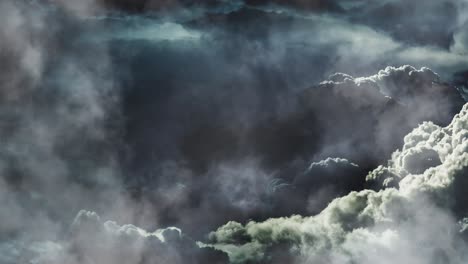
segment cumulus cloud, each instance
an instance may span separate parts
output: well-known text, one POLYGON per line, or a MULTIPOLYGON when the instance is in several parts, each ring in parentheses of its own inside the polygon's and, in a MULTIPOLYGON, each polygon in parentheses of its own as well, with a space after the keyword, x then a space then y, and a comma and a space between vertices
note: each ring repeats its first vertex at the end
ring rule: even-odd
MULTIPOLYGON (((159 225, 176 225, 194 237, 200 238, 207 232, 229 220, 244 221, 251 219, 259 220, 286 215, 316 213, 323 209, 334 197, 365 188, 365 175, 387 158, 396 147, 401 144, 403 136, 422 120, 433 120, 440 124, 447 124, 452 116, 462 106, 462 100, 454 86, 442 83, 438 75, 428 68, 417 69, 409 66, 387 68, 375 74, 365 77, 355 77, 341 73, 332 75, 330 79, 294 95, 298 100, 294 109, 283 115, 251 120, 246 124, 236 122, 238 111, 227 114, 200 109, 198 102, 205 102, 206 98, 199 97, 195 104, 177 97, 168 106, 166 114, 175 118, 154 117, 155 109, 164 109, 147 96, 133 102, 137 110, 126 109, 131 118, 129 132, 135 133, 128 139, 135 153, 134 161, 137 166, 131 166, 125 181, 134 196, 144 207, 159 225), (196 109, 187 112, 180 109, 196 109)), ((217 101, 216 97, 206 91, 197 96, 207 95, 217 101)), ((142 96, 152 89, 148 88, 138 92, 142 96)))
MULTIPOLYGON (((343 94, 354 108, 362 107, 349 118, 349 111, 341 111, 338 102, 335 109, 328 108, 315 99, 311 99, 309 104, 317 104, 318 111, 301 109, 297 104, 297 93, 324 79, 326 75, 339 71, 355 76, 368 76, 387 65, 415 64, 418 68, 428 64, 441 74, 442 79, 449 81, 454 69, 463 69, 466 58, 442 49, 408 45, 382 31, 361 23, 351 23, 343 17, 279 8, 267 8, 262 5, 245 5, 225 11, 209 8, 193 16, 173 16, 156 12, 146 16, 128 15, 101 17, 102 24, 113 25, 111 37, 106 38, 112 47, 112 54, 120 73, 119 80, 126 85, 123 108, 126 119, 126 138, 131 154, 132 171, 151 166, 153 155, 159 160, 186 160, 189 168, 203 174, 221 160, 230 162, 246 156, 254 156, 270 170, 278 170, 294 159, 317 160, 338 156, 360 163, 364 157, 360 153, 370 153, 371 158, 385 159, 410 129, 423 120, 447 122, 462 104, 452 95, 453 87, 439 82, 433 70, 395 67, 382 75, 388 75, 388 85, 369 80, 359 86, 375 85, 392 91, 376 91, 370 88, 354 89, 356 96, 343 94), (352 123, 361 124, 347 141, 343 132, 352 123), (359 145, 354 142, 364 142, 369 133, 376 137, 376 143, 359 145), (388 133, 393 123, 405 123, 396 132, 388 133), (358 145, 357 156, 347 156, 353 149, 353 145, 358 145), (364 110, 366 103, 372 106, 372 110, 364 110), (366 121, 361 115, 373 115, 366 121), (370 148, 379 141, 376 151, 370 148), (319 137, 323 134, 326 139, 322 143, 319 137), (324 126, 322 134, 316 127, 324 126), (430 105, 437 105, 441 109, 435 109, 430 105), (406 105, 391 105, 395 102, 406 105)), ((337 81, 329 86, 357 86, 357 82, 340 85, 337 81)), ((330 92, 324 92, 331 101, 337 101, 330 92)))
POLYGON ((2 263, 15 263, 19 260, 30 263, 140 263, 205 263, 209 261, 213 263, 226 263, 227 260, 223 253, 199 248, 194 241, 182 233, 180 229, 172 227, 149 232, 133 225, 119 225, 113 221, 102 221, 99 215, 94 212, 81 210, 73 221, 65 238, 53 241, 37 241, 19 246, 13 243, 7 244, 2 244, 2 249, 12 251, 1 256, 2 263))
POLYGON ((287 263, 318 260, 314 247, 320 248, 320 260, 375 259, 381 254, 393 255, 395 240, 406 246, 400 250, 417 263, 436 251, 434 258, 443 261, 459 253, 458 249, 426 242, 432 234, 423 235, 429 218, 451 227, 439 237, 448 240, 456 236, 447 235, 467 228, 460 194, 455 200, 443 195, 444 191, 425 192, 451 182, 444 178, 422 187, 425 198, 415 200, 405 193, 416 193, 410 187, 431 178, 429 171, 439 175, 439 168, 454 169, 445 165, 458 139, 441 136, 444 146, 417 143, 447 124, 464 102, 458 93, 467 79, 463 72, 466 67, 464 27, 466 20, 458 10, 453 17, 451 6, 429 1, 418 9, 411 2, 399 28, 392 14, 384 14, 391 22, 383 24, 376 20, 383 9, 399 10, 404 3, 394 0, 385 2, 361 1, 109 1, 16 1, 8 0, 0 3, 0 57, 3 67, 0 73, 0 179, 0 261, 7 263, 148 263, 227 262, 223 253, 199 249, 193 240, 203 240, 205 234, 232 219, 240 223, 231 222, 212 235, 212 247, 226 251, 234 262, 253 260, 287 263), (402 137, 423 120, 434 121, 420 126, 421 131, 405 139, 405 148, 394 154, 388 165, 374 168, 402 143, 402 137), (440 10, 445 15, 418 18, 408 14, 412 10, 415 14, 440 10), (424 45, 424 22, 431 26, 439 25, 424 45), (419 254, 409 254, 414 241, 428 246, 419 254), (387 230, 393 219, 405 219, 398 228, 387 230), (267 220, 273 217, 316 214, 323 210, 317 217, 289 217, 267 220), (417 217, 407 216, 412 209, 427 208, 417 217), (444 211, 446 201, 453 209, 455 217, 444 211), (363 254, 370 245, 375 245, 375 254, 363 254), (279 226, 285 230, 275 233, 268 225, 279 226), (453 84, 450 79, 455 70, 460 72, 453 84), (311 222, 321 235, 307 229, 311 222), (361 20, 358 14, 369 14, 369 20, 361 20), (411 230, 417 230, 421 237, 413 238, 411 230), (369 186, 381 191, 360 191, 369 186), (453 44, 445 45, 453 32, 453 44), (338 252, 329 253, 329 247, 339 248, 338 252), (167 225, 181 228, 157 229, 167 225), (407 64, 418 66, 386 67, 407 64))
MULTIPOLYGON (((249 222, 244 225, 232 221, 211 234, 211 243, 206 245, 228 253, 232 262, 241 263, 253 260, 267 259, 275 256, 274 251, 275 246, 283 244, 291 254, 296 254, 297 263, 317 262, 322 263, 376 263, 392 263, 396 260, 415 263, 461 263, 466 260, 465 245, 457 219, 462 220, 466 212, 461 205, 466 200, 461 190, 466 187, 466 170, 468 163, 466 152, 468 115, 468 104, 461 111, 446 128, 430 123, 424 123, 407 135, 402 150, 397 150, 393 155, 386 170, 391 171, 398 182, 392 187, 376 191, 366 190, 355 192, 334 200, 318 215, 309 217, 297 216, 270 219, 263 222, 249 222), (425 161, 440 158, 439 164, 433 162, 428 166, 425 161)), ((382 170, 377 168, 371 175, 378 176, 382 170)))
POLYGON ((459 108, 463 104, 463 100, 455 88, 440 81, 440 77, 430 69, 426 68, 417 69, 411 66, 402 66, 400 67, 388 67, 371 76, 355 78, 349 75, 340 73, 330 76, 329 80, 322 83, 305 91, 302 101, 316 116, 316 124, 326 131, 320 140, 323 145, 322 151, 324 156, 339 155, 355 160, 359 164, 361 160, 365 162, 371 160, 373 155, 377 157, 385 156, 400 143, 401 138, 417 124, 425 120, 431 120, 439 124, 447 124, 451 117, 459 108), (340 132, 355 126, 353 133, 344 134, 340 132), (322 104, 325 100, 328 104, 322 104))

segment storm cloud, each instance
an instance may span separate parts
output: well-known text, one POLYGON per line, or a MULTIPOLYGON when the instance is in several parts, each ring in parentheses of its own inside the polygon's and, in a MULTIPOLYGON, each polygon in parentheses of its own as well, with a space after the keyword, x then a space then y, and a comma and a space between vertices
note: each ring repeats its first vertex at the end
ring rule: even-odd
POLYGON ((231 1, 21 0, 0 2, 0 142, 0 263, 208 263, 388 263, 395 260, 414 263, 462 263, 466 258, 465 248, 467 215, 463 195, 465 168, 466 105, 468 83, 466 1, 427 1, 420 3, 396 0, 380 1, 337 0, 333 1, 231 1))
POLYGON ((463 109, 447 127, 440 127, 430 122, 424 123, 407 135, 402 150, 394 152, 388 166, 379 168, 372 172, 370 179, 382 177, 385 182, 392 178, 396 182, 393 187, 376 191, 366 190, 354 192, 334 200, 318 215, 310 217, 296 216, 270 219, 263 222, 248 222, 245 226, 235 222, 230 222, 211 234, 212 244, 208 245, 228 253, 232 262, 241 263, 253 260, 269 259, 274 262, 278 254, 288 252, 294 256, 297 263, 317 262, 322 263, 350 263, 354 262, 367 263, 392 263, 397 259, 414 263, 461 263, 467 259, 462 229, 459 223, 463 223, 466 212, 464 194, 467 161, 466 157, 467 105, 463 109), (413 161, 441 159, 430 166, 413 161), (279 247, 282 253, 276 252, 275 247, 279 247), (382 172, 392 173, 384 176, 382 172))

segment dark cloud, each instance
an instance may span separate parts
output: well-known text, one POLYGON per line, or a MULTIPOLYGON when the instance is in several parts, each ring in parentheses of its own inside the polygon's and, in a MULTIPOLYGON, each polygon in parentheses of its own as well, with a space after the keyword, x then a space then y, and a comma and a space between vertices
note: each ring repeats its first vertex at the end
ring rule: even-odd
POLYGON ((281 5, 305 9, 311 11, 338 11, 342 10, 339 4, 333 1, 317 0, 310 1, 298 0, 253 0, 241 1, 233 0, 235 1, 215 0, 202 1, 194 0, 138 0, 134 1, 126 0, 98 0, 98 2, 107 7, 134 12, 140 12, 152 10, 158 10, 171 9, 183 7, 219 7, 229 5, 233 2, 245 5, 260 6, 281 5))
POLYGON ((101 221, 99 216, 95 212, 81 211, 77 216, 72 224, 65 251, 61 260, 54 260, 60 264, 64 261, 68 263, 74 260, 78 263, 92 263, 96 261, 104 263, 205 263, 208 261, 211 263, 226 263, 227 259, 223 253, 214 251, 209 249, 200 249, 193 240, 182 233, 180 229, 172 227, 163 229, 159 229, 153 232, 148 232, 138 227, 131 225, 119 225, 112 221, 101 221))
MULTIPOLYGON (((459 8, 460 1, 427 1, 423 3, 400 1, 369 1, 370 3, 356 7, 351 7, 349 11, 352 21, 362 23, 387 32, 395 38, 403 42, 420 45, 430 45, 439 46, 448 49, 453 42, 453 34, 458 24, 459 8)), ((353 2, 351 1, 342 1, 345 2, 353 2)))
MULTIPOLYGON (((0 75, 0 201, 4 206, 0 213, 0 263, 70 263, 225 263, 227 253, 231 260, 286 263, 309 261, 361 261, 360 255, 376 261, 377 254, 392 254, 394 233, 374 231, 390 219, 402 224, 396 234, 411 234, 408 230, 427 231, 427 219, 436 219, 431 229, 447 224, 438 237, 460 246, 454 221, 466 222, 460 165, 464 156, 462 131, 464 112, 444 129, 465 102, 460 95, 467 87, 463 3, 429 1, 419 5, 397 1, 239 1, 7 1, 0 2, 0 57, 3 63, 0 75), (209 241, 218 252, 194 241, 206 241, 206 234, 220 226, 209 241), (375 244, 377 253, 373 255, 361 252, 375 244), (421 189, 428 201, 411 197, 421 189), (413 218, 408 213, 419 208, 427 208, 413 218), (340 252, 329 255, 330 244, 340 252), (422 121, 430 121, 409 134, 422 121), (376 166, 391 158, 387 166, 376 166), (426 26, 435 29, 428 36, 426 26), (405 148, 392 154, 404 142, 405 148)), ((459 250, 434 242, 420 252, 449 263, 459 250)), ((417 245, 426 244, 432 234, 420 237, 398 236, 397 242, 417 245)), ((424 264, 429 259, 401 248, 402 256, 424 264)))
MULTIPOLYGON (((15 257, 19 257, 28 262, 37 263, 133 263, 221 263, 228 263, 227 257, 224 253, 210 249, 198 247, 195 241, 183 234, 180 229, 172 227, 149 232, 133 225, 120 225, 112 221, 102 221, 97 213, 82 210, 77 215, 69 229, 68 233, 64 239, 56 241, 40 241, 22 248, 20 252, 16 251, 9 253, 15 257)), ((1 256, 2 263, 17 263, 14 260, 10 262, 8 258, 1 256)))
MULTIPOLYGON (((211 244, 205 245, 226 252, 233 263, 244 263, 261 260, 275 261, 276 254, 273 245, 278 245, 294 257, 295 263, 307 263, 311 261, 321 263, 347 263, 351 262, 370 263, 377 261, 383 263, 392 263, 395 258, 416 263, 458 263, 466 258, 465 245, 463 237, 466 209, 459 204, 466 200, 460 191, 466 183, 466 132, 467 104, 447 127, 440 127, 429 122, 422 124, 405 137, 405 142, 402 149, 395 151, 386 169, 392 171, 400 180, 396 187, 377 191, 364 190, 359 192, 352 192, 345 196, 334 200, 320 214, 310 217, 295 216, 269 219, 263 222, 249 222, 244 225, 234 222, 229 222, 211 234, 211 244), (431 166, 408 162, 408 158, 414 161, 415 155, 437 157, 442 161, 431 166)), ((380 174, 379 169, 372 173, 380 174)))
MULTIPOLYGON (((432 120, 440 124, 447 124, 452 116, 463 105, 463 100, 454 87, 441 82, 439 76, 427 68, 418 70, 410 66, 389 67, 370 77, 355 78, 345 74, 334 74, 329 80, 293 96, 299 100, 288 114, 248 120, 247 124, 237 123, 238 112, 225 113, 204 111, 205 104, 182 104, 172 101, 170 105, 174 107, 172 117, 177 119, 164 119, 166 132, 159 126, 152 131, 157 134, 163 133, 168 136, 162 143, 160 137, 150 133, 142 138, 141 145, 133 145, 133 150, 141 155, 136 160, 138 167, 132 171, 140 173, 137 183, 134 176, 128 180, 136 191, 137 197, 149 199, 162 224, 175 224, 190 233, 204 234, 210 227, 229 220, 265 219, 269 217, 296 214, 308 214, 319 211, 338 195, 367 187, 364 181, 366 173, 388 158, 392 150, 401 143, 405 134, 423 120, 432 120), (189 116, 181 126, 180 134, 174 133, 176 125, 171 123, 187 113, 178 109, 188 109, 189 116), (360 165, 359 167, 344 163, 340 160, 326 159, 334 155, 345 158, 360 165), (322 164, 330 163, 329 167, 316 165, 304 173, 310 162, 324 160, 322 164), (157 164, 165 164, 168 158, 181 160, 158 169, 157 164), (167 195, 165 190, 178 193, 175 198, 171 195, 167 195), (188 222, 185 215, 193 215, 188 222), (204 223, 203 232, 198 223, 204 223), (206 215, 211 215, 208 221, 206 215)), ((150 108, 134 116, 141 118, 156 112, 150 108)), ((135 128, 129 127, 127 131, 143 132, 148 126, 135 128)), ((233 95, 230 100, 241 102, 242 96, 238 99, 233 95)), ((229 110, 230 105, 224 105, 221 111, 229 110)), ((211 102, 205 98, 199 98, 200 102, 211 102)), ((419 162, 413 160, 416 165, 423 163, 424 159, 419 162)), ((209 106, 216 108, 216 104, 209 106)))
POLYGON ((339 4, 334 1, 316 0, 309 1, 299 0, 246 0, 245 4, 257 6, 256 5, 264 6, 275 5, 282 5, 296 8, 300 9, 304 9, 308 11, 323 12, 339 12, 343 10, 339 4))
POLYGON ((322 130, 327 131, 326 136, 321 138, 325 151, 332 153, 338 153, 345 157, 364 162, 372 160, 372 156, 377 157, 385 156, 389 149, 397 145, 400 138, 418 123, 424 120, 432 120, 437 123, 445 124, 462 104, 463 101, 455 88, 440 82, 438 75, 426 68, 419 70, 409 66, 404 66, 399 68, 389 67, 375 75, 363 78, 354 78, 348 75, 338 74, 331 76, 331 81, 322 82, 318 87, 312 88, 305 92, 304 101, 320 119, 318 123, 322 130), (353 133, 345 134, 340 132, 352 128, 353 133), (368 155, 363 159, 359 159, 361 154, 368 155), (370 141, 375 142, 369 145, 365 143, 370 141))
POLYGON ((398 0, 380 1, 342 0, 327 1, 319 0, 310 1, 296 0, 263 0, 229 1, 214 0, 210 1, 173 0, 169 1, 147 0, 132 1, 122 0, 103 0, 98 2, 107 7, 134 12, 143 12, 151 10, 174 10, 178 8, 207 8, 211 10, 231 10, 227 6, 265 8, 274 10, 287 8, 303 14, 309 12, 320 14, 331 14, 348 19, 353 23, 361 23, 386 32, 393 37, 405 43, 412 44, 437 46, 448 50, 456 39, 455 35, 464 18, 463 11, 466 6, 464 2, 460 0, 434 1, 425 1, 424 3, 410 2, 398 0))

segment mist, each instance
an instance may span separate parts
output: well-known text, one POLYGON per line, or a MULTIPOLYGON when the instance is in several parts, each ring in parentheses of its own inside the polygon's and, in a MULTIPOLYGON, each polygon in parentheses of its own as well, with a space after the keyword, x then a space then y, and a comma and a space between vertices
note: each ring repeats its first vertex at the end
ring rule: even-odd
POLYGON ((6 0, 0 3, 0 184, 0 263, 283 263, 465 263, 467 259, 466 242, 467 209, 463 191, 466 173, 466 158, 468 66, 467 2, 463 0, 412 2, 396 0, 272 1, 42 0, 6 0))

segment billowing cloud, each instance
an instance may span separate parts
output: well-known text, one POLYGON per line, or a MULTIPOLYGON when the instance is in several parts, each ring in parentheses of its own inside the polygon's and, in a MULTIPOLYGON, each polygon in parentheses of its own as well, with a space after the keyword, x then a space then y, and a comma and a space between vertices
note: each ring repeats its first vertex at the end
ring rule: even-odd
POLYGON ((263 222, 248 222, 245 226, 231 221, 211 234, 212 242, 208 246, 227 252, 234 263, 241 263, 253 260, 269 259, 275 261, 275 247, 283 245, 282 249, 296 256, 295 261, 299 263, 317 262, 322 263, 392 263, 396 261, 409 261, 413 263, 461 263, 466 260, 465 243, 461 235, 458 221, 466 215, 463 205, 466 200, 462 190, 467 187, 465 178, 468 161, 466 149, 467 145, 468 104, 463 109, 447 127, 441 127, 429 122, 422 124, 405 137, 403 148, 394 153, 388 167, 379 168, 370 174, 375 178, 381 175, 381 171, 391 171, 395 187, 375 191, 367 190, 355 192, 334 200, 318 215, 309 217, 297 216, 270 219, 263 222))
MULTIPOLYGON (((64 239, 53 241, 37 241, 19 247, 13 243, 10 244, 10 253, 0 256, 1 263, 15 263, 19 258, 29 263, 74 263, 78 264, 91 263, 205 263, 227 263, 226 256, 222 253, 207 249, 200 249, 193 240, 183 234, 179 228, 171 227, 150 232, 133 225, 120 225, 112 221, 102 221, 99 215, 94 212, 81 210, 73 221, 64 239)), ((1 244, 7 251, 9 244, 1 244)))
MULTIPOLYGON (((170 162, 161 157, 142 157, 140 152, 138 163, 150 170, 128 181, 137 191, 138 198, 148 199, 161 225, 174 224, 189 233, 201 235, 228 220, 244 221, 252 218, 260 220, 275 216, 316 213, 323 209, 334 197, 365 188, 365 178, 367 173, 387 159, 393 150, 400 145, 405 134, 423 120, 431 120, 445 126, 464 102, 453 86, 443 83, 438 75, 428 68, 417 69, 411 66, 389 67, 369 77, 354 77, 344 74, 334 74, 327 80, 298 94, 298 102, 295 109, 282 117, 270 118, 241 126, 233 126, 234 119, 217 119, 219 113, 202 114, 203 120, 184 119, 187 123, 180 127, 180 137, 170 129, 164 133, 174 145, 162 144, 166 151, 171 148, 174 153, 180 151, 182 162, 170 162), (329 157, 339 157, 342 159, 329 159, 329 157), (207 123, 210 116, 216 116, 207 123)), ((150 138, 140 150, 153 150, 151 144, 161 142, 158 138, 150 138)), ((160 127, 157 136, 165 129, 160 127)))
MULTIPOLYGON (((80 35, 93 28, 82 25, 83 18, 64 9, 54 8, 39 1, 1 1, 0 6, 1 19, 0 37, 5 40, 0 43, 0 54, 4 63, 0 77, 0 134, 2 138, 0 149, 0 200, 4 205, 0 213, 2 220, 0 227, 1 247, 17 257, 6 263, 18 263, 22 260, 21 247, 35 241, 54 240, 62 234, 63 226, 82 208, 98 209, 107 207, 122 208, 128 196, 122 192, 117 156, 120 146, 118 137, 120 124, 119 101, 119 89, 111 75, 112 67, 106 43, 76 46, 80 35)), ((43 247, 55 247, 52 242, 43 247)))
POLYGON ((6 0, 0 3, 0 56, 3 65, 0 74, 0 193, 0 262, 10 263, 227 263, 225 251, 235 263, 250 260, 285 263, 305 261, 364 262, 400 252, 400 258, 428 264, 429 258, 445 262, 464 259, 458 232, 461 226, 463 240, 467 222, 456 167, 462 166, 463 149, 458 149, 464 112, 445 128, 467 99, 466 18, 462 1, 407 3, 398 0, 380 1, 144 1, 55 0, 21 1, 6 0), (428 232, 429 218, 435 222, 431 227, 446 226, 440 232, 428 232), (206 234, 224 224, 210 241, 206 241, 206 234), (203 241, 218 249, 201 248, 194 241, 203 241), (403 140, 404 136, 424 121, 432 121, 421 126, 403 140), (404 142, 404 148, 390 156, 404 142), (426 242, 437 235, 439 241, 426 242), (389 164, 378 166, 391 157, 389 164))
POLYGON ((302 100, 316 117, 316 124, 324 130, 331 132, 324 133, 321 139, 323 156, 340 155, 356 161, 361 160, 369 162, 373 157, 380 157, 384 156, 397 146, 403 136, 407 133, 417 124, 425 120, 431 120, 440 124, 447 124, 451 117, 463 103, 461 96, 454 88, 440 81, 440 77, 430 69, 426 68, 416 69, 410 66, 388 67, 374 75, 367 77, 354 78, 346 74, 335 74, 317 86, 306 90, 302 100), (352 126, 356 132, 347 134, 340 133, 352 126))

